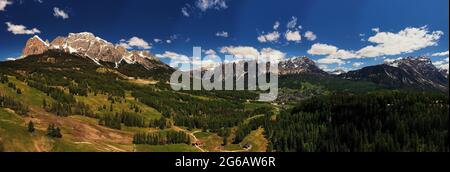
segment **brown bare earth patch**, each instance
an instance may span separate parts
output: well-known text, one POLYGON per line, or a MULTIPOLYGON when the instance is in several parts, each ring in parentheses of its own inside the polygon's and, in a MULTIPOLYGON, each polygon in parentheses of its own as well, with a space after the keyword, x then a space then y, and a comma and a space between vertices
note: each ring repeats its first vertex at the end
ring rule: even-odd
MULTIPOLYGON (((78 144, 82 144, 85 146, 91 147, 100 151, 132 151, 132 141, 133 133, 121 131, 108 128, 94 124, 87 123, 78 119, 65 117, 59 117, 51 114, 41 109, 31 108, 32 117, 27 118, 26 121, 33 120, 36 129, 46 131, 49 124, 54 124, 61 128, 62 134, 64 139, 68 140, 73 143, 78 144)), ((46 143, 41 145, 35 143, 38 151, 44 151, 48 150, 46 143)))

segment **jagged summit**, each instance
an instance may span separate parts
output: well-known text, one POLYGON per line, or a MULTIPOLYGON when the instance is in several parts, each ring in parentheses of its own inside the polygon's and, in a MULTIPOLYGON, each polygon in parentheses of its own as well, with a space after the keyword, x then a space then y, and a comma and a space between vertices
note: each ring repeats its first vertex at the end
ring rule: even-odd
POLYGON ((281 75, 299 74, 306 73, 313 73, 326 75, 326 72, 325 72, 318 67, 314 61, 306 57, 294 57, 280 62, 279 66, 280 74, 281 75))
POLYGON ((435 66, 429 58, 422 56, 418 57, 409 57, 395 60, 391 62, 387 62, 384 64, 366 67, 359 70, 349 72, 341 75, 344 79, 359 80, 368 80, 373 82, 391 87, 403 87, 410 88, 431 89, 443 91, 448 91, 448 80, 444 74, 435 66))
POLYGON ((150 60, 159 60, 146 51, 129 51, 124 47, 111 43, 101 38, 96 36, 92 33, 88 32, 82 32, 78 33, 69 33, 67 37, 59 36, 54 39, 51 43, 45 42, 38 36, 34 36, 28 40, 24 49, 22 57, 33 55, 41 54, 51 49, 54 50, 59 50, 70 53, 80 55, 84 57, 88 57, 98 64, 101 62, 110 62, 116 64, 116 66, 123 62, 130 64, 138 63, 142 65, 147 69, 152 68, 150 60))

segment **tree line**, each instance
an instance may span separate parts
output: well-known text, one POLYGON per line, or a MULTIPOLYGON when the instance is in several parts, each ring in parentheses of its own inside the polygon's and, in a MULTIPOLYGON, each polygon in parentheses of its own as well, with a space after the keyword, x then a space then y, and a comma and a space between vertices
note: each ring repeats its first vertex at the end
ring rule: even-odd
POLYGON ((427 93, 392 91, 379 91, 365 94, 347 94, 341 93, 325 96, 315 97, 302 102, 290 111, 283 111, 278 115, 276 120, 262 125, 265 129, 265 135, 270 141, 268 151, 291 152, 409 152, 434 152, 449 151, 448 126, 449 100, 447 95, 427 93))
POLYGON ((134 135, 133 140, 133 144, 141 144, 156 145, 177 144, 183 143, 186 144, 191 144, 191 139, 189 135, 184 132, 180 131, 166 131, 166 132, 146 133, 138 133, 134 135))
POLYGON ((24 104, 19 101, 18 101, 11 97, 0 95, 0 107, 7 108, 9 108, 13 110, 18 114, 22 116, 26 116, 30 110, 29 111, 29 107, 25 104, 24 104))

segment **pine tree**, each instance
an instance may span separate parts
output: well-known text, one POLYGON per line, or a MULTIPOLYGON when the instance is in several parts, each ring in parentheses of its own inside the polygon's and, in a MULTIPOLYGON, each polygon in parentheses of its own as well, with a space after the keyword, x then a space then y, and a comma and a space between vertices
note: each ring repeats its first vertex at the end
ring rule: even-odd
POLYGON ((47 107, 47 103, 46 99, 43 99, 43 108, 46 109, 47 107))
POLYGON ((30 120, 28 124, 28 132, 33 133, 35 131, 34 124, 31 120, 30 120))
POLYGON ((227 136, 224 136, 223 139, 223 144, 224 146, 228 145, 228 140, 227 136))
POLYGON ((53 124, 49 124, 47 131, 47 136, 55 138, 62 138, 62 135, 59 127, 57 127, 53 124))

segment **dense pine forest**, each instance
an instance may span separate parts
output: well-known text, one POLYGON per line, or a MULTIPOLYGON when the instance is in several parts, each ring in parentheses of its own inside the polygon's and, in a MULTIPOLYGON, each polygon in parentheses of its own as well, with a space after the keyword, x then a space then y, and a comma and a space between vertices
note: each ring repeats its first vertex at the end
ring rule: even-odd
POLYGON ((440 94, 391 91, 385 91, 365 94, 339 94, 317 97, 304 101, 290 111, 284 111, 278 116, 276 121, 262 122, 258 125, 264 126, 266 136, 270 138, 269 151, 294 152, 399 152, 430 152, 449 151, 448 127, 449 101, 448 96, 440 94))

